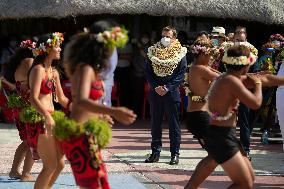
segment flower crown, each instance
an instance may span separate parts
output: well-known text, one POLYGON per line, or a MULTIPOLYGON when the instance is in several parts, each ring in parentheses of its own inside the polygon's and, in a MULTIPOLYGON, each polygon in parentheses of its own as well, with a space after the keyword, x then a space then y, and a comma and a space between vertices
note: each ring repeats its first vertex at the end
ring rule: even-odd
POLYGON ((231 57, 230 58, 227 54, 227 51, 226 51, 222 59, 222 62, 226 63, 224 64, 235 65, 250 65, 254 64, 257 58, 254 54, 250 52, 250 56, 249 57, 245 56, 231 57))
POLYGON ((270 40, 272 41, 277 40, 278 41, 282 41, 283 42, 284 41, 284 37, 280 34, 274 34, 270 36, 270 40))
POLYGON ((127 43, 129 38, 128 37, 128 32, 126 29, 119 27, 114 27, 110 29, 112 30, 107 30, 101 33, 98 33, 96 36, 97 41, 103 43, 108 48, 112 49, 116 47, 121 48, 123 48, 126 44, 127 43))
POLYGON ((53 47, 55 47, 59 42, 60 44, 64 41, 64 37, 63 34, 59 32, 54 32, 56 33, 52 33, 51 37, 45 42, 39 44, 39 46, 33 49, 33 54, 35 57, 39 55, 41 55, 48 54, 52 48, 53 47))
POLYGON ((24 40, 26 41, 22 41, 20 45, 20 48, 27 48, 32 50, 33 49, 36 47, 36 43, 30 40, 24 40))
POLYGON ((191 51, 193 54, 197 54, 204 53, 207 55, 211 54, 211 48, 209 47, 204 46, 200 45, 193 45, 191 49, 191 51))
POLYGON ((197 55, 201 53, 203 53, 207 55, 210 55, 212 52, 213 45, 211 41, 210 40, 206 40, 201 38, 199 39, 197 39, 191 47, 191 51, 192 53, 197 55))

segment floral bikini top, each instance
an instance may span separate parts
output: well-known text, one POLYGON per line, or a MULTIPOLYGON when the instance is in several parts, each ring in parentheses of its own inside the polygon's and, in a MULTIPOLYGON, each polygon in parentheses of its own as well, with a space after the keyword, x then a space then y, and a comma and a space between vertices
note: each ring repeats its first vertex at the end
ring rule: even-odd
MULTIPOLYGON (((208 107, 208 113, 211 119, 217 121, 224 121, 228 120, 235 114, 237 114, 240 101, 238 100, 237 99, 236 104, 232 110, 226 115, 222 115, 218 112, 217 111, 213 112, 212 113, 208 107)), ((208 91, 208 93, 205 98, 208 101, 210 95, 212 90, 212 85, 213 87, 215 80, 216 82, 216 78, 211 85, 208 91)))

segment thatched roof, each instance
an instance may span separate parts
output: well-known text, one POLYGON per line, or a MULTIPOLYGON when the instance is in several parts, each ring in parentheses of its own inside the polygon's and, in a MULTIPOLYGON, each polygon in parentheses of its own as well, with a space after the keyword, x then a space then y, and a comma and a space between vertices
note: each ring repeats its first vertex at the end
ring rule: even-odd
POLYGON ((224 18, 232 18, 248 20, 271 24, 277 24, 284 25, 284 5, 283 0, 0 0, 0 19, 9 19, 7 18, 17 19, 35 17, 49 17, 60 18, 68 16, 103 14, 141 14, 145 13, 151 15, 183 16, 198 16, 224 18))

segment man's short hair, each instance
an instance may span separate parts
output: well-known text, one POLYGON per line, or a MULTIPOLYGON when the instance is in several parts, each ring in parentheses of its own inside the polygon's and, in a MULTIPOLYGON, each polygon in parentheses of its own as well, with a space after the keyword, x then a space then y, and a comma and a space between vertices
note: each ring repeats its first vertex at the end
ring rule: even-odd
POLYGON ((237 26, 234 32, 234 34, 235 34, 237 30, 244 30, 247 35, 247 31, 246 27, 242 26, 237 26))
POLYGON ((172 31, 173 35, 173 37, 177 38, 177 30, 172 26, 167 26, 163 28, 162 31, 162 32, 165 31, 172 31))

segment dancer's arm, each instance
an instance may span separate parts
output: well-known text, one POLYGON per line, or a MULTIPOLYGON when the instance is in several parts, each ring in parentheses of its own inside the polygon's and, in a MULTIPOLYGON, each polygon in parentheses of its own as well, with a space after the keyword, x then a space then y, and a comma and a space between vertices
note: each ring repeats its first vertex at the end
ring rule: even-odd
POLYGON ((270 87, 284 85, 284 77, 278 76, 271 74, 263 73, 259 72, 261 73, 250 73, 242 77, 242 80, 244 84, 247 88, 253 88, 254 86, 253 82, 246 76, 248 75, 255 75, 259 78, 262 83, 262 86, 266 87, 270 87))
POLYGON ((233 95, 238 99, 244 104, 250 108, 253 109, 257 109, 261 106, 262 102, 262 84, 259 78, 254 75, 247 76, 249 81, 254 84, 255 91, 253 93, 247 89, 243 82, 237 79, 233 79, 235 80, 229 85, 233 87, 233 95))

